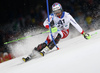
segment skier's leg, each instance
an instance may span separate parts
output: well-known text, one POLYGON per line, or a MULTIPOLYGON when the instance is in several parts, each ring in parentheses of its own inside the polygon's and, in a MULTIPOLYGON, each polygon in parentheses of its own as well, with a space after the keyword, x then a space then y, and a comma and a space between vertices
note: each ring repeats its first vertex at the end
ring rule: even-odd
POLYGON ((39 52, 48 45, 44 42, 44 43, 39 44, 38 46, 33 49, 39 52))
POLYGON ((69 29, 65 30, 63 30, 59 33, 62 35, 61 38, 62 39, 66 38, 69 34, 69 29))
MULTIPOLYGON (((25 58, 21 58, 24 59, 22 60, 26 62, 31 59, 32 59, 32 57, 36 56, 38 52, 39 54, 42 49, 43 51, 43 47, 44 49, 47 45, 45 42, 38 45, 38 46, 33 49, 32 53, 25 58)), ((41 55, 41 54, 40 53, 40 55, 41 55)))
MULTIPOLYGON (((54 40, 57 45, 58 43, 60 40, 61 39, 63 39, 67 37, 69 33, 69 29, 65 30, 59 31, 55 33, 53 33, 54 40)), ((47 49, 48 47, 51 51, 53 49, 55 45, 51 38, 51 37, 50 33, 45 42, 47 45, 47 49)), ((43 48, 43 50, 44 50, 44 49, 43 48)))
MULTIPOLYGON (((53 41, 52 41, 46 46, 47 47, 43 49, 40 53, 43 57, 44 55, 44 54, 48 52, 50 50, 52 50, 55 45, 53 41)), ((54 39, 54 40, 57 45, 59 41, 61 37, 62 36, 58 33, 57 37, 54 39)), ((46 39, 46 41, 47 41, 47 40, 46 39)))
MULTIPOLYGON (((62 39, 63 39, 67 37, 69 33, 69 29, 65 30, 59 31, 56 33, 53 35, 55 43, 58 44, 59 40, 62 39), (56 39, 55 36, 56 34, 57 34, 56 39)), ((55 45, 53 41, 52 41, 47 45, 49 49, 53 49, 53 48, 55 45)))
MULTIPOLYGON (((58 32, 58 35, 57 36, 54 40, 56 44, 58 44, 59 40, 60 42, 61 36, 58 32)), ((53 41, 51 41, 48 45, 48 47, 51 51, 55 45, 53 41)))

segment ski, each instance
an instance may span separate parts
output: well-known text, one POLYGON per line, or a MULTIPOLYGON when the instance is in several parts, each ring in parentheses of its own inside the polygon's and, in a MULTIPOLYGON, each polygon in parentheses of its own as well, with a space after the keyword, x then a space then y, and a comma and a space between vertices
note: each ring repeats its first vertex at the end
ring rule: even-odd
POLYGON ((57 51, 57 49, 53 50, 52 50, 47 53, 42 52, 38 52, 38 56, 34 55, 34 56, 30 58, 26 57, 27 58, 23 57, 22 60, 25 62, 27 62, 34 59, 42 57, 45 57, 45 55, 49 54, 55 51, 57 51))

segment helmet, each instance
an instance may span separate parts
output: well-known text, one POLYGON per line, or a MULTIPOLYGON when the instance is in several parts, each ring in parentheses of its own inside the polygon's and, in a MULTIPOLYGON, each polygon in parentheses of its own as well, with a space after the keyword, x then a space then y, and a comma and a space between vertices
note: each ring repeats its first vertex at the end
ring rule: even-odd
POLYGON ((54 13, 57 12, 61 12, 62 11, 62 7, 60 3, 57 2, 52 5, 52 10, 54 13))

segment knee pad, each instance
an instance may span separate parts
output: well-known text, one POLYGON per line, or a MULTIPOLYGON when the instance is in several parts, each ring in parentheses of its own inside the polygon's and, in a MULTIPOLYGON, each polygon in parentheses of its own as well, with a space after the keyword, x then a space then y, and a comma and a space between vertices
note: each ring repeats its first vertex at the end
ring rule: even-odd
POLYGON ((36 46, 35 49, 36 50, 40 52, 42 49, 43 51, 43 47, 44 48, 48 45, 45 43, 41 43, 43 44, 39 44, 36 49, 36 46))
POLYGON ((57 44, 61 38, 61 36, 62 35, 58 34, 55 40, 56 45, 57 44))
MULTIPOLYGON (((58 34, 55 40, 55 42, 57 45, 59 41, 61 37, 61 36, 62 35, 58 34)), ((51 41, 48 46, 50 48, 48 49, 53 49, 53 48, 55 45, 53 41, 51 41)))

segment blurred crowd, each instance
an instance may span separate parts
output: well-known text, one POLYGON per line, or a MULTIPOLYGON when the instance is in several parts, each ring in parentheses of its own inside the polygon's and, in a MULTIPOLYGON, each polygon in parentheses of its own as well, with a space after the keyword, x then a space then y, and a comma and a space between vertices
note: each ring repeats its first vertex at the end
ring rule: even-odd
MULTIPOLYGON (((46 2, 44 1, 41 3, 39 3, 34 7, 31 6, 24 14, 22 9, 18 9, 17 14, 18 17, 14 17, 14 13, 12 11, 11 13, 9 17, 9 18, 8 22, 4 23, 5 24, 0 24, 0 62, 2 62, 13 58, 13 57, 10 53, 10 51, 8 47, 6 46, 8 45, 4 45, 4 43, 12 40, 20 35, 25 33, 28 30, 32 29, 36 29, 40 27, 43 27, 43 25, 42 25, 44 20, 45 20, 47 16, 46 7, 46 2)), ((100 18, 100 1, 98 0, 53 0, 49 2, 50 10, 51 13, 51 6, 54 2, 58 2, 61 3, 62 6, 64 11, 66 11, 70 13, 80 25, 81 26, 87 30, 94 30, 98 28, 94 27, 97 25, 93 24, 100 18)))

